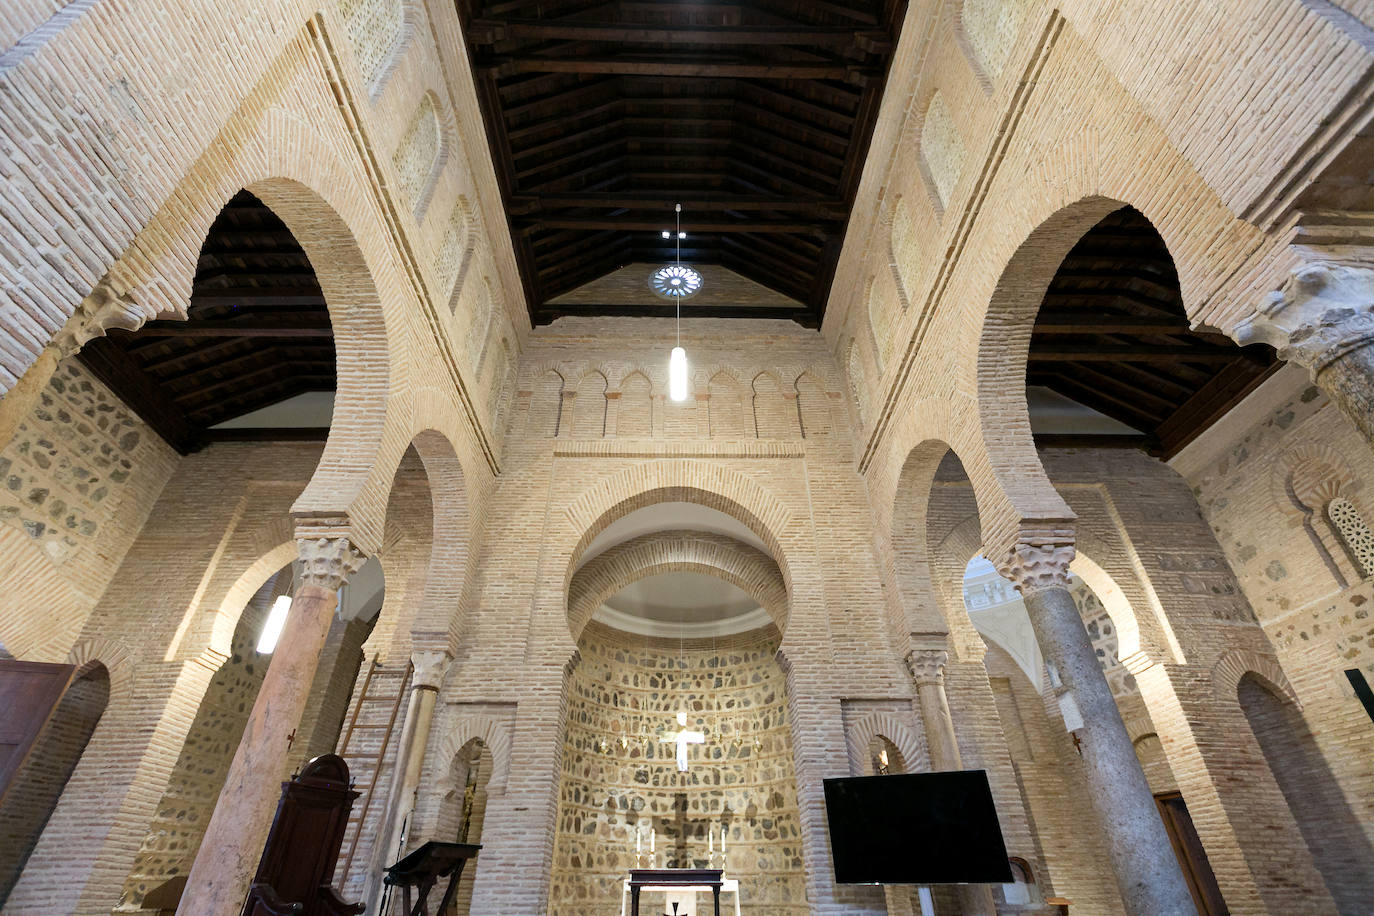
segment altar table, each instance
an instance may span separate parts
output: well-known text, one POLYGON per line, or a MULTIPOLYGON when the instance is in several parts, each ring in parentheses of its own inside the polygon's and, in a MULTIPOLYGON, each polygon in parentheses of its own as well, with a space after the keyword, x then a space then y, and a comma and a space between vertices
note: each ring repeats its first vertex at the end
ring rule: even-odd
MULTIPOLYGON (((696 889, 711 889, 713 896, 713 916, 720 916, 720 896, 724 883, 722 869, 699 869, 665 868, 661 869, 630 869, 630 879, 625 883, 631 898, 631 916, 640 916, 640 895, 643 890, 656 891, 671 891, 679 888, 696 889)), ((736 908, 738 913, 738 890, 736 882, 736 908)))

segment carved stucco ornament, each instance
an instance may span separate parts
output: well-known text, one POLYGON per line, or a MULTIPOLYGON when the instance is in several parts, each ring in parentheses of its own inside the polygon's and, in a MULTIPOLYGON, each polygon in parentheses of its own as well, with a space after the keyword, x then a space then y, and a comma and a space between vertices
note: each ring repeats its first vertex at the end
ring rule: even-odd
POLYGON ((62 360, 74 355, 90 340, 104 336, 112 329, 137 330, 154 316, 138 303, 123 283, 107 275, 99 281, 52 340, 51 345, 62 360))
POLYGON ((366 556, 346 538, 304 538, 297 541, 302 570, 300 580, 302 585, 310 585, 334 591, 338 590, 365 562, 366 556))
POLYGON ((1063 535, 1044 537, 1031 535, 1021 539, 998 567, 999 573, 1013 583, 1023 596, 1048 588, 1068 589, 1069 585, 1069 567, 1075 555, 1075 549, 1071 535, 1063 535))
POLYGON ((915 649, 907 654, 905 661, 912 680, 919 686, 925 684, 938 684, 942 682, 946 665, 948 661, 948 652, 943 649, 915 649))
POLYGON ((1281 288, 1270 293, 1256 311, 1236 324, 1234 337, 1241 346, 1261 342, 1274 346, 1280 357, 1307 366, 1314 375, 1336 360, 1355 350, 1374 344, 1374 269, 1327 261, 1308 263, 1294 272, 1281 288))

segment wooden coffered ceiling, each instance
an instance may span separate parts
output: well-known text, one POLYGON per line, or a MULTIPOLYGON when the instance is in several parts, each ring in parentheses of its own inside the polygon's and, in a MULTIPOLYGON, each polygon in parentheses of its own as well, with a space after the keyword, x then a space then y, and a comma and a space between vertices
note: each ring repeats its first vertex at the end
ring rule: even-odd
POLYGON ((1170 458, 1262 382, 1279 364, 1272 348, 1260 344, 1241 349, 1221 333, 1189 330, 1175 265, 1161 236, 1141 213, 1128 206, 1107 216, 1083 237, 1062 262, 1046 294, 1033 329, 1027 376, 1028 385, 1041 385, 1134 428, 1142 433, 1137 444, 1162 457, 1170 458))
MULTIPOLYGON (((720 265, 796 301, 792 307, 767 312, 815 327, 820 323, 906 4, 905 0, 863 0, 694 2, 675 0, 457 0, 517 259, 533 321, 543 324, 565 314, 668 314, 672 305, 606 306, 584 302, 555 304, 551 300, 628 264, 669 262, 674 251, 659 233, 673 225, 673 205, 681 201, 687 238, 681 256, 688 263, 720 265)), ((685 301, 683 314, 753 317, 758 308, 685 301)))
MULTIPOLYGON (((214 425, 305 392, 334 390, 336 377, 333 334, 323 294, 306 254, 282 221, 252 194, 240 191, 215 219, 200 252, 186 321, 152 321, 136 332, 117 330, 87 343, 79 354, 83 362, 179 452, 190 452, 219 436, 214 425)), ((277 437, 318 437, 318 431, 277 432, 277 437)))

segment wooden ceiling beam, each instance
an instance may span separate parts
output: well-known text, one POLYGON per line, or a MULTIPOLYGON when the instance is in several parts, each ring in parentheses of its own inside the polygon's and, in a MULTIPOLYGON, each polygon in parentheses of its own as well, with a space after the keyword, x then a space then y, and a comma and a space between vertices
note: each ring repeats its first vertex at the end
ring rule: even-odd
POLYGON ((776 211, 815 213, 823 219, 843 220, 843 203, 840 199, 758 194, 696 196, 688 193, 652 192, 617 192, 552 194, 517 194, 511 202, 520 210, 572 208, 640 210, 671 212, 675 204, 682 203, 685 215, 695 210, 776 211))
POLYGON ((498 79, 521 73, 548 73, 638 75, 666 78, 681 78, 797 80, 832 80, 859 85, 882 75, 881 70, 870 66, 825 64, 821 65, 774 63, 746 63, 706 61, 640 60, 609 58, 549 58, 526 56, 477 63, 478 69, 491 73, 498 79))
POLYGON ((268 287, 236 286, 219 288, 201 288, 193 289, 190 302, 190 308, 251 305, 269 307, 291 307, 312 306, 324 309, 327 302, 318 287, 268 287))
POLYGON ((1046 386, 1081 404, 1148 434, 1158 425, 1164 415, 1148 412, 1137 403, 1086 384, 1070 375, 1061 374, 1046 381, 1046 386))
POLYGON ((1032 362, 1040 363, 1058 361, 1085 362, 1205 362, 1226 363, 1243 356, 1239 348, 1201 344, 1188 346, 1148 345, 1068 345, 1056 343, 1038 343, 1033 340, 1029 357, 1032 362))
POLYGON ((891 46, 888 36, 882 31, 844 27, 817 26, 781 28, 762 28, 751 26, 707 25, 688 25, 660 27, 621 23, 538 19, 508 19, 504 20, 474 20, 467 29, 469 41, 483 46, 505 40, 558 40, 628 44, 708 45, 792 45, 843 48, 864 42, 884 52, 891 46))
MULTIPOLYGON (((676 311, 675 303, 666 301, 661 305, 654 304, 634 305, 610 304, 563 304, 547 303, 540 309, 550 320, 556 317, 580 315, 622 317, 672 317, 676 311)), ((727 318, 786 319, 793 318, 804 309, 800 306, 748 306, 721 304, 696 304, 690 299, 682 303, 683 317, 704 318, 727 318)))
MULTIPOLYGON (((574 217, 542 215, 513 221, 516 231, 528 233, 539 229, 615 230, 629 232, 660 232, 665 229, 665 219, 650 220, 612 217, 574 217)), ((761 219, 721 220, 694 220, 689 221, 688 233, 713 233, 795 234, 828 236, 834 228, 822 222, 761 219)))
POLYGON ((150 321, 134 334, 143 337, 173 337, 310 338, 333 338, 332 326, 325 324, 308 326, 289 322, 257 320, 203 320, 191 319, 186 321, 168 320, 150 321))
POLYGON ((1131 315, 1116 315, 1094 314, 1085 309, 1081 309, 1047 312, 1042 308, 1035 321, 1032 335, 1105 334, 1192 334, 1185 318, 1173 319, 1131 315))

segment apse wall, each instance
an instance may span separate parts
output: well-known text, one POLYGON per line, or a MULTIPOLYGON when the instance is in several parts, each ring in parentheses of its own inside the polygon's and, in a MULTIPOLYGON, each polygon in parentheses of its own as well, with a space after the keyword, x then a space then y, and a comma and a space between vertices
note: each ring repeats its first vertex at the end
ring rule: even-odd
POLYGON ((807 913, 795 777, 787 718, 785 677, 773 657, 780 637, 771 627, 718 640, 679 642, 632 636, 592 622, 579 643, 580 660, 571 677, 549 909, 551 916, 618 916, 621 887, 635 861, 635 836, 647 819, 656 829, 657 866, 708 867, 707 822, 715 831, 718 855, 722 823, 728 823, 726 878, 739 878, 743 913, 796 914, 807 913), (688 727, 706 732, 706 744, 691 749, 691 769, 683 775, 676 770, 674 745, 659 739, 677 731, 677 711, 688 711, 688 727), (678 795, 686 797, 687 840, 685 858, 672 837, 678 795))

